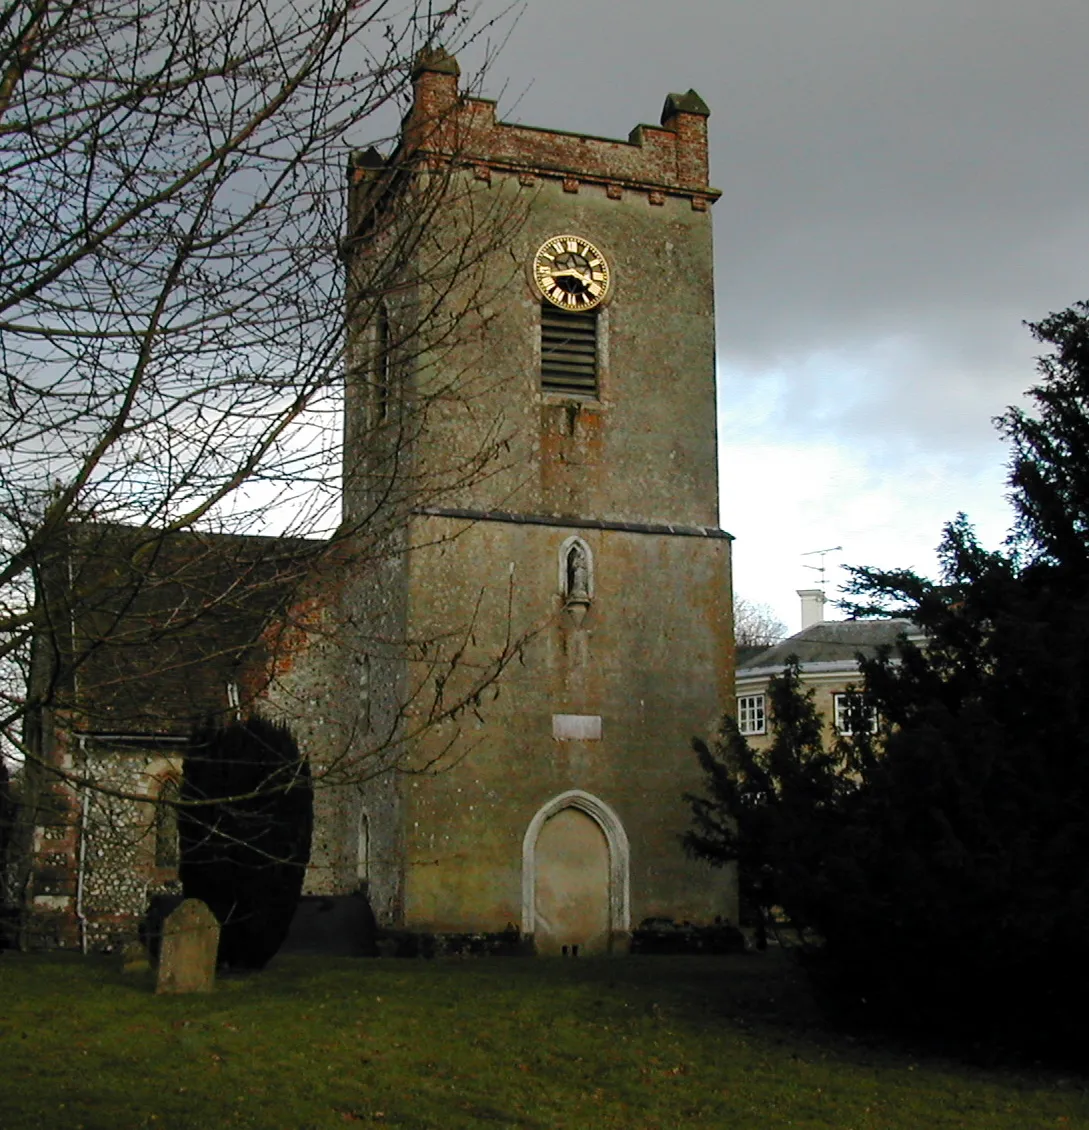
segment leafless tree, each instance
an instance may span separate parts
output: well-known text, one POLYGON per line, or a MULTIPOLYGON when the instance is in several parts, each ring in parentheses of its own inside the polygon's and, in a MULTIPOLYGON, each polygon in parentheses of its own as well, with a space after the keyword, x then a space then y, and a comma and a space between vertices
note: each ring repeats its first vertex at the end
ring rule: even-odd
MULTIPOLYGON (((0 541, 0 660, 11 674, 0 686, 0 735, 25 758, 36 754, 24 726, 62 701, 65 673, 90 669, 112 642, 128 658, 110 667, 111 695, 122 698, 149 673, 141 665, 175 633, 203 633, 226 652, 248 641, 217 642, 216 634, 239 610, 277 612, 290 631, 310 631, 306 616, 287 615, 331 554, 337 567, 379 568, 406 509, 484 473, 503 452, 503 435, 492 434, 439 481, 414 479, 405 453, 425 425, 429 400, 479 395, 449 373, 392 420, 381 401, 397 394, 390 377, 442 352, 470 311, 449 300, 450 286, 511 236, 521 219, 508 203, 482 207, 459 247, 444 246, 436 225, 459 181, 435 167, 415 177, 414 154, 402 146, 382 160, 354 159, 380 193, 400 178, 397 210, 371 209, 366 237, 377 250, 344 286, 344 177, 350 146, 392 137, 409 101, 413 62, 421 49, 501 36, 506 11, 490 15, 456 0, 437 10, 420 0, 398 5, 379 0, 12 0, 0 9, 0 541), (340 520, 342 387, 345 371, 380 407, 365 418, 375 434, 365 490, 347 522, 340 520), (63 616, 71 626, 63 654, 39 656, 32 686, 24 678, 29 648, 58 649, 52 633, 63 616), (274 534, 266 544, 250 539, 225 582, 223 535, 274 534), (428 295, 409 318, 395 316, 406 292, 428 295), (409 263, 431 263, 428 279, 410 277, 409 263), (63 602, 42 602, 52 580, 63 602)), ((439 722, 464 711, 520 648, 513 632, 490 662, 461 680, 462 694, 416 714, 439 722)), ((389 639, 384 644, 424 658, 414 694, 443 683, 435 669, 460 660, 465 649, 389 639)), ((132 791, 91 781, 78 767, 51 765, 48 772, 126 798, 132 791)))
POLYGON ((786 625, 778 619, 769 605, 749 600, 743 597, 735 597, 734 606, 735 628, 735 639, 738 647, 769 647, 785 638, 787 634, 786 625))

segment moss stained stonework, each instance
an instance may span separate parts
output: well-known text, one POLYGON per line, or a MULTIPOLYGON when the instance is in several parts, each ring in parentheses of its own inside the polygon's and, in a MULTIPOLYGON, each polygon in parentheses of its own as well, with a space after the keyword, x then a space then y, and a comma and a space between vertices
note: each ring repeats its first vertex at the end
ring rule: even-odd
MULTIPOLYGON (((712 249, 705 106, 694 92, 667 98, 661 127, 639 126, 625 142, 509 125, 495 120, 494 103, 460 95, 455 68, 444 58, 418 69, 416 102, 405 128, 453 184, 444 245, 471 244, 473 217, 522 208, 520 228, 443 296, 447 305, 473 312, 476 333, 415 355, 404 378, 419 399, 453 372, 485 373, 488 385, 478 398, 438 398, 428 420, 428 444, 415 456, 431 477, 501 435, 504 452, 484 475, 446 492, 439 505, 419 507, 407 526, 408 551, 398 560, 398 614, 411 638, 436 639, 459 628, 467 642, 463 681, 516 635, 526 644, 469 721, 425 730, 411 754, 418 769, 437 761, 457 728, 467 754, 440 771, 401 777, 397 924, 424 932, 500 931, 509 923, 559 940, 565 924, 539 921, 536 891, 552 877, 536 873, 535 844, 527 841, 536 815, 567 794, 599 822, 619 825, 608 844, 612 868, 604 898, 613 934, 605 948, 623 948, 627 932, 644 917, 737 921, 734 877, 684 858, 678 839, 689 819, 682 794, 700 787, 689 738, 713 728, 732 698, 730 539, 718 529, 712 249), (527 267, 544 240, 573 233, 601 249, 613 271, 609 296, 597 313, 597 395, 558 395, 541 388, 541 299, 527 267), (576 608, 564 590, 562 554, 579 537, 592 564, 593 597, 576 608)), ((377 204, 374 169, 354 169, 350 214, 361 227, 377 204)), ((346 518, 363 513, 366 495, 354 489, 351 472, 366 456, 348 450, 346 518)), ((376 241, 359 240, 348 268, 365 279, 376 241)), ((367 429, 349 420, 349 443, 367 429)), ((432 264, 421 263, 412 276, 430 278, 432 264)), ((549 905, 565 905, 561 889, 549 905)))
MULTIPOLYGON (((456 62, 439 51, 420 58, 400 147, 387 159, 370 150, 350 162, 346 262, 348 317, 342 537, 290 582, 267 582, 261 607, 240 610, 260 625, 234 653, 222 648, 199 666, 209 708, 228 713, 236 699, 289 723, 315 774, 315 834, 306 892, 334 896, 365 890, 379 925, 403 933, 520 936, 546 953, 574 945, 619 952, 641 919, 736 920, 736 877, 685 858, 679 842, 689 818, 683 795, 701 786, 689 739, 712 730, 732 700, 734 666, 729 535, 718 528, 712 231, 705 106, 694 92, 668 97, 659 126, 638 126, 625 142, 497 122, 494 103, 461 93, 456 62), (609 294, 595 313, 597 392, 570 396, 541 389, 542 300, 528 267, 542 242, 569 232, 600 248, 613 271, 609 294), (408 241, 400 217, 432 192, 442 194, 437 221, 422 239, 408 241), (391 343, 387 359, 375 360, 378 342, 391 343), (597 923, 581 943, 579 922, 597 923)), ((55 816, 38 820, 29 896, 39 943, 107 945, 131 934, 150 894, 174 889, 169 870, 156 865, 154 807, 141 801, 175 773, 187 719, 154 720, 119 744, 95 730, 73 690, 73 711, 41 722, 43 758, 84 766, 107 791, 59 791, 55 816)))

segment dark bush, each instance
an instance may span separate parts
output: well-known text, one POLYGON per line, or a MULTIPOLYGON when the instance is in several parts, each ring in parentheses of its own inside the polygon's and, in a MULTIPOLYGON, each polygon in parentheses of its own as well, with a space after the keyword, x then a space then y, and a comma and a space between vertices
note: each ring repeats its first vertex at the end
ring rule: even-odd
POLYGON ((724 954, 744 952, 745 948, 744 936, 736 927, 722 921, 706 926, 698 926, 686 921, 678 923, 668 918, 655 917, 642 920, 638 928, 632 932, 631 954, 724 954))
POLYGON ((313 799, 309 768, 287 727, 255 718, 223 728, 207 728, 194 735, 184 763, 178 822, 181 847, 180 875, 185 896, 201 899, 214 911, 222 926, 219 963, 232 968, 261 969, 274 956, 287 934, 298 902, 309 857, 313 817, 313 799))
POLYGON ((821 746, 819 720, 796 666, 768 685, 777 732, 768 750, 751 750, 728 719, 714 751, 698 746, 708 795, 693 798, 694 829, 685 840, 692 852, 718 863, 738 862, 744 894, 759 907, 778 906, 822 943, 804 957, 827 1002, 844 1014, 944 1042, 953 1039, 1001 1051, 1082 1061, 1089 990, 1084 940, 1089 933, 1089 522, 1089 303, 1081 303, 1032 327, 1037 339, 1055 348, 1038 362, 1043 381, 1029 392, 1034 411, 1010 408, 998 424, 1012 445, 1009 485, 1017 522, 1001 550, 986 550, 963 514, 948 525, 939 550, 941 577, 936 582, 908 570, 853 569, 854 615, 890 614, 914 622, 920 635, 858 662, 866 696, 880 719, 876 732, 863 727, 828 752, 821 746))

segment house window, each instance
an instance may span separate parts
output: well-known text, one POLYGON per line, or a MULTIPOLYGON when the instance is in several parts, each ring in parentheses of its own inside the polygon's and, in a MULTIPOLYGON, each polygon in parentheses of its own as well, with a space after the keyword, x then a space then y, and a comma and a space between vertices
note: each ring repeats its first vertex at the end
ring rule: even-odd
POLYGON ((546 302, 542 305, 541 320, 541 386, 544 391, 596 398, 598 391, 597 312, 568 312, 546 302))
POLYGON ((744 736, 766 734, 765 694, 760 694, 752 695, 738 696, 737 703, 737 717, 739 732, 744 736))
POLYGON ((834 725, 837 732, 849 736, 859 728, 877 732, 877 713, 875 708, 866 702, 865 697, 856 692, 834 693, 834 725))

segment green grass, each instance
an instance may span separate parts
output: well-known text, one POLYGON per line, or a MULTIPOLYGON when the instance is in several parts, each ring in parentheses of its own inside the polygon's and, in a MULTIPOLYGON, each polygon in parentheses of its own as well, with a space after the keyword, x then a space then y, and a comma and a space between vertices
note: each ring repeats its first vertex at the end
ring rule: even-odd
POLYGON ((481 1127, 644 1130, 695 1128, 983 1128, 990 1130, 1089 1127, 1089 1098, 1084 1081, 1046 1073, 989 1071, 855 1043, 820 1028, 798 978, 779 955, 692 959, 401 961, 280 958, 263 975, 221 981, 211 996, 155 997, 150 977, 124 976, 114 959, 4 954, 0 956, 0 1126, 5 1130, 258 1127, 295 1129, 357 1126, 447 1129, 481 1127))

